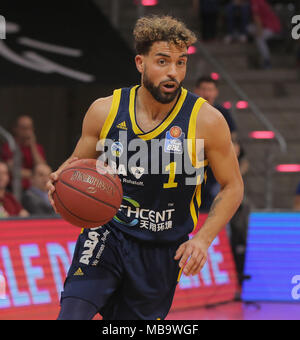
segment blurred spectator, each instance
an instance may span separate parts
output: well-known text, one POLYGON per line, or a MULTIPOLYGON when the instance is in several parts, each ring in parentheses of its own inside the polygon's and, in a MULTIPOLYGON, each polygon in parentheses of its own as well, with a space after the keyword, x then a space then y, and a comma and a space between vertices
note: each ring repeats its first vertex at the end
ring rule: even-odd
POLYGON ((217 103, 217 99, 219 95, 218 82, 210 77, 208 76, 203 76, 198 79, 195 86, 194 91, 195 94, 207 100, 209 104, 213 106, 221 112, 228 124, 233 140, 237 137, 236 125, 229 110, 223 107, 221 104, 217 103))
POLYGON ((262 67, 266 69, 271 67, 271 57, 269 48, 267 42, 270 39, 281 33, 281 24, 279 19, 271 7, 266 0, 250 0, 251 7, 253 19, 253 24, 249 25, 248 29, 250 34, 254 36, 256 44, 258 48, 262 61, 262 67))
POLYGON ((13 195, 6 190, 10 179, 9 176, 9 170, 7 164, 1 161, 0 162, 0 218, 4 218, 6 217, 13 216, 26 217, 30 215, 28 213, 15 198, 13 195))
MULTIPOLYGON (((232 218, 229 225, 230 229, 230 241, 233 254, 236 266, 238 276, 239 284, 241 285, 243 280, 244 272, 244 268, 245 254, 247 241, 248 223, 248 219, 250 211, 249 205, 244 197, 244 199, 234 216, 232 218)), ((246 174, 249 168, 249 163, 245 156, 245 152, 238 141, 236 140, 233 144, 239 162, 240 170, 243 177, 246 174)))
POLYGON ((300 211, 300 182, 299 182, 296 192, 296 194, 294 200, 294 207, 293 207, 295 211, 300 211))
POLYGON ((55 213, 49 201, 48 196, 46 184, 52 171, 48 165, 44 164, 38 164, 33 171, 32 182, 32 186, 25 192, 23 196, 22 203, 25 208, 30 214, 35 215, 51 215, 55 213))
MULTIPOLYGON (((32 174, 32 170, 34 166, 38 164, 45 163, 45 153, 42 145, 37 143, 34 128, 33 120, 29 116, 23 115, 18 117, 13 127, 13 134, 15 138, 16 142, 20 148, 22 155, 22 168, 21 172, 22 178, 22 185, 23 189, 29 189, 32 174)), ((10 170, 13 165, 13 155, 7 143, 3 145, 1 152, 1 158, 8 163, 10 170)))
POLYGON ((248 172, 249 166, 249 162, 245 156, 245 152, 240 143, 237 139, 233 143, 234 149, 236 153, 239 163, 241 175, 243 176, 248 172))
MULTIPOLYGON (((216 102, 218 95, 219 95, 218 82, 209 77, 200 77, 197 81, 194 89, 194 93, 203 98, 207 100, 209 104, 213 106, 220 111, 223 115, 228 124, 231 134, 232 140, 236 140, 237 136, 236 125, 233 119, 229 110, 225 108, 221 105, 216 102)), ((206 183, 202 192, 202 198, 201 211, 205 212, 209 211, 215 197, 220 189, 220 185, 216 180, 210 167, 208 166, 206 183)))
POLYGON ((193 6, 195 13, 199 13, 200 27, 200 31, 202 34, 202 39, 205 41, 210 41, 215 39, 217 35, 217 28, 219 12, 220 5, 219 4, 220 0, 193 0, 193 6))
POLYGON ((251 14, 249 2, 248 0, 232 0, 225 6, 225 18, 226 22, 227 34, 224 40, 226 43, 230 43, 236 39, 240 42, 244 43, 247 42, 247 29, 249 25, 250 21, 250 12, 251 14))

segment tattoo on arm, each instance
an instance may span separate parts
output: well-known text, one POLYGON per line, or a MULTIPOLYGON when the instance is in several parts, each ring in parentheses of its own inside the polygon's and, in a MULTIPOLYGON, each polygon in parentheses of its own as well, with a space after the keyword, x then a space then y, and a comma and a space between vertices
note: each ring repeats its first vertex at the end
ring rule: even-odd
POLYGON ((217 197, 219 196, 217 196, 214 200, 210 209, 208 216, 208 218, 215 216, 215 211, 216 207, 220 202, 223 199, 222 196, 217 197))

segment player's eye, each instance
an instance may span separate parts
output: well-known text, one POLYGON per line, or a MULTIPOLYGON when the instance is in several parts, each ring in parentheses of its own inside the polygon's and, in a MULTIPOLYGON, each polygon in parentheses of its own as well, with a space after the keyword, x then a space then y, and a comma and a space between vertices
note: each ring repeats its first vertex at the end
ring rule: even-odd
POLYGON ((165 59, 159 59, 158 62, 160 65, 165 65, 166 62, 165 59))
POLYGON ((186 62, 185 60, 182 60, 178 61, 178 63, 179 66, 183 66, 187 63, 186 62))

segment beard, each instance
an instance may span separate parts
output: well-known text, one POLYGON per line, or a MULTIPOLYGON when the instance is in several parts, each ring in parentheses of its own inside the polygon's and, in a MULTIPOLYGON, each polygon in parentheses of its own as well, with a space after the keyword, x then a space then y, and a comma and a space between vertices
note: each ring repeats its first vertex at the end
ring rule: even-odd
POLYGON ((177 96, 181 90, 182 83, 179 84, 175 79, 170 79, 162 82, 156 87, 153 82, 149 79, 145 69, 143 76, 143 85, 151 94, 155 100, 162 104, 168 104, 172 102, 177 96), (177 89, 170 93, 163 92, 160 88, 160 86, 164 83, 169 81, 174 81, 178 85, 177 89))

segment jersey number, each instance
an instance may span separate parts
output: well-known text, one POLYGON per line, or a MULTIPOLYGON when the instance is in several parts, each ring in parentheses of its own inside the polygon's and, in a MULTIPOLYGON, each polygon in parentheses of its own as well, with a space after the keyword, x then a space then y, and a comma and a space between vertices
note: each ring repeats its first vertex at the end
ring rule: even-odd
POLYGON ((175 178, 176 170, 176 162, 172 162, 165 167, 165 171, 169 171, 169 178, 168 183, 164 183, 163 188, 167 189, 168 188, 176 188, 178 184, 179 183, 174 182, 175 178))

